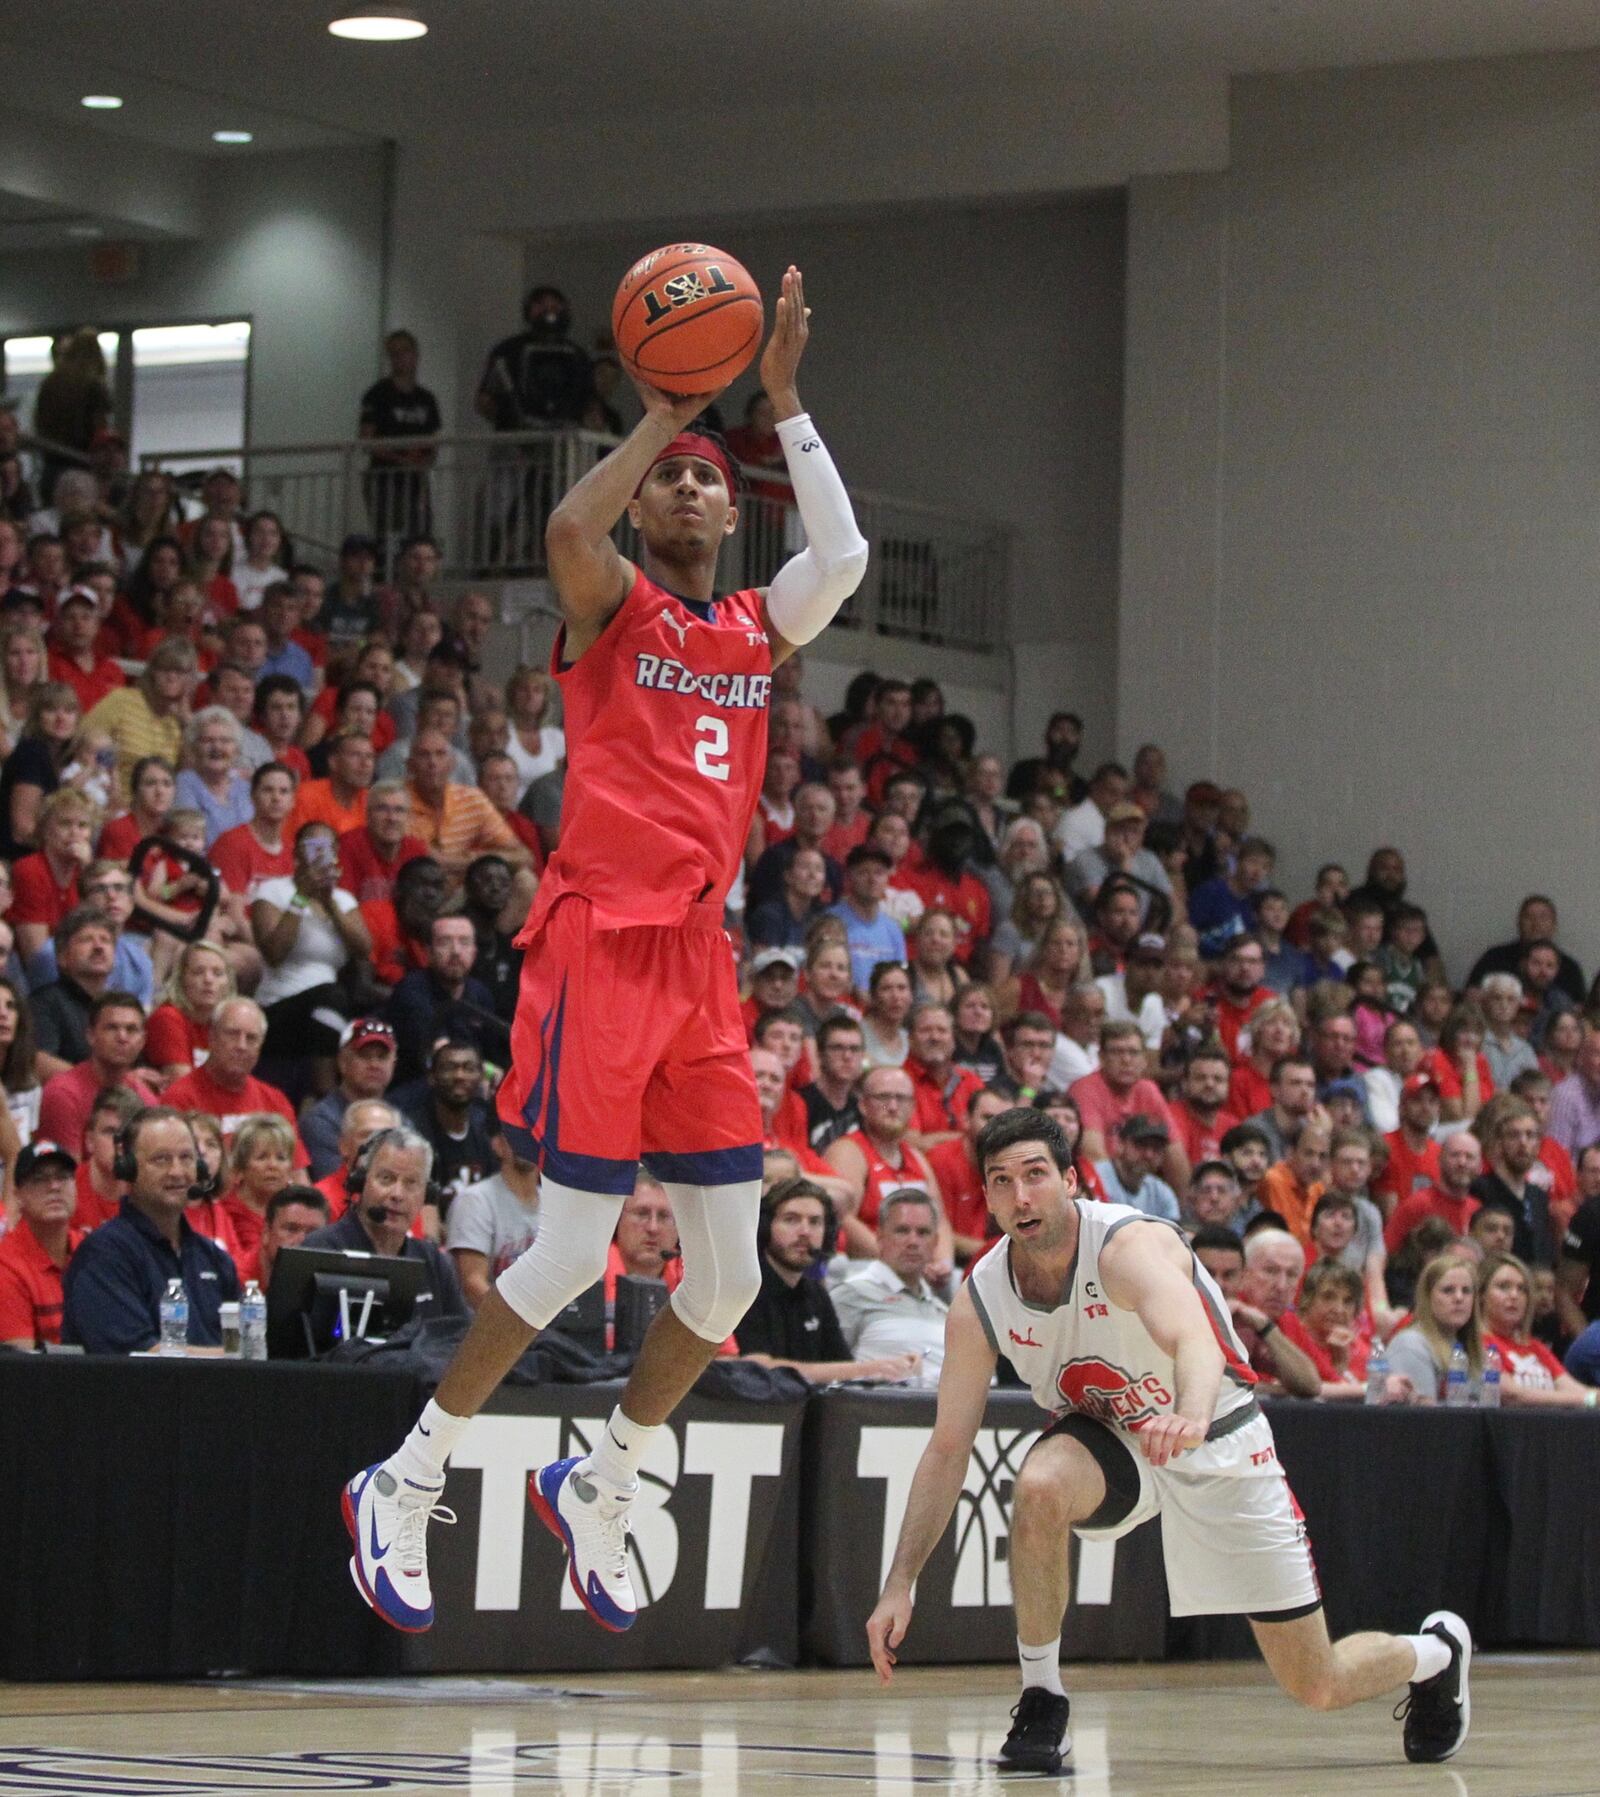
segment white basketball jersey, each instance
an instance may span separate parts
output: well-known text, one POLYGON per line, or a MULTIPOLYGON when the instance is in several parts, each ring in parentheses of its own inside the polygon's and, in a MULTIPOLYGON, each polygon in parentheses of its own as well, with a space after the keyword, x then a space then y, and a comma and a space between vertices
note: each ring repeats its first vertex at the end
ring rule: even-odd
MULTIPOLYGON (((1100 1256, 1107 1241, 1126 1224, 1153 1221, 1132 1206, 1073 1199, 1079 1223, 1079 1246, 1055 1308, 1032 1305, 1019 1294, 1011 1272, 1011 1241, 1004 1237, 977 1262, 966 1284, 991 1345, 1009 1359, 1041 1408, 1052 1413, 1077 1412, 1127 1432, 1173 1410, 1176 1368, 1135 1314, 1107 1301, 1100 1272, 1100 1256)), ((1254 1403, 1254 1376, 1219 1288, 1191 1252, 1192 1277, 1225 1359, 1225 1372, 1212 1423, 1254 1403)))

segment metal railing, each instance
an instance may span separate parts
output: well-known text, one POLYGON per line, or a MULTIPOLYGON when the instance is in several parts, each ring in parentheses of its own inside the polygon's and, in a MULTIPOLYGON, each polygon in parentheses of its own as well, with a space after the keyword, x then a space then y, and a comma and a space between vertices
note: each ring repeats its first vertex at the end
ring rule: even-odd
MULTIPOLYGON (((292 540, 330 555, 348 533, 377 537, 386 561, 407 536, 426 530, 440 543, 446 580, 517 580, 544 573, 543 525, 558 498, 615 446, 616 438, 584 429, 407 439, 364 440, 145 454, 139 464, 183 478, 225 461, 239 469, 251 508, 277 512, 292 540), (426 464, 376 464, 373 450, 385 455, 423 452, 426 464)), ((847 628, 958 648, 992 651, 1006 638, 1008 539, 1003 526, 860 490, 852 492, 857 518, 872 551, 866 580, 837 622, 847 628)), ((724 583, 761 586, 805 542, 783 470, 749 468, 739 525, 724 552, 724 583)), ((625 519, 618 528, 618 546, 628 553, 631 533, 625 519)))

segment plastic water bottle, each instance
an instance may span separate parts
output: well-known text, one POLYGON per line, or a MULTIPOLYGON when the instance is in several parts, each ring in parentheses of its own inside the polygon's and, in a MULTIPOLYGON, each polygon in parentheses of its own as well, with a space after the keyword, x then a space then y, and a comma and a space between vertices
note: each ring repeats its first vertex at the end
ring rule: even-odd
POLYGON ((265 1360, 267 1356, 267 1310, 266 1299, 257 1282, 252 1280, 246 1284, 240 1304, 239 1321, 239 1358, 246 1360, 265 1360))
POLYGON ((1487 1408, 1496 1408, 1500 1407, 1502 1370, 1501 1358, 1497 1348, 1487 1344, 1484 1351, 1484 1362, 1480 1402, 1481 1406, 1487 1408))
POLYGON ((159 1352, 165 1355, 183 1355, 187 1352, 189 1319, 189 1300, 182 1279, 174 1278, 169 1281, 159 1304, 160 1334, 159 1352))
POLYGON ((1468 1357, 1458 1341, 1452 1349, 1445 1380, 1445 1403, 1447 1407, 1466 1407, 1472 1404, 1468 1357))
POLYGON ((1383 1404, 1388 1371, 1388 1364, 1385 1350, 1381 1342, 1374 1341, 1367 1365, 1365 1402, 1369 1405, 1383 1404))

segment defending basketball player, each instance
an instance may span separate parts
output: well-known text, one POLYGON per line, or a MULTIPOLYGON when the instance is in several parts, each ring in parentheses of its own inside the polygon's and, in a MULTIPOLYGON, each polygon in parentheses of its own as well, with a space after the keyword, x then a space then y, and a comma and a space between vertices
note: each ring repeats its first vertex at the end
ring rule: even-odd
POLYGON ((1225 1302, 1178 1229, 1129 1207, 1080 1199, 1067 1141, 1055 1121, 1032 1109, 1012 1109, 991 1120, 977 1139, 977 1156, 988 1204, 1005 1237, 976 1264, 949 1314, 935 1429, 915 1475, 891 1570, 867 1628, 873 1663, 886 1684, 912 1619, 914 1583, 955 1510, 999 1353, 1004 1352, 1054 1420, 1029 1451, 1016 1482, 1009 1556, 1024 1688, 999 1760, 1005 1768, 1054 1773, 1070 1751, 1068 1699, 1059 1680, 1060 1631, 1068 1597, 1069 1533, 1111 1541, 1158 1514, 1173 1614, 1245 1614, 1271 1671, 1287 1694, 1313 1709, 1338 1709, 1411 1684, 1403 1709, 1406 1758, 1439 1762, 1456 1753, 1468 1734, 1471 1638, 1461 1617, 1437 1611, 1411 1636, 1361 1633, 1330 1642, 1305 1525, 1280 1464, 1225 1302))
POLYGON ((842 484, 794 384, 809 330, 799 270, 787 270, 760 373, 773 405, 808 546, 763 589, 716 595, 718 548, 736 526, 736 475, 719 442, 686 429, 715 395, 676 398, 636 381, 646 414, 631 436, 571 489, 549 520, 545 547, 563 618, 551 668, 564 692, 569 765, 562 835, 519 939, 526 956, 512 1036, 513 1066, 496 1100, 509 1142, 542 1170, 538 1239, 488 1294, 435 1396, 397 1454, 351 1479, 342 1498, 358 1588, 379 1615, 401 1630, 425 1630, 434 1619, 425 1552, 429 1518, 453 1519, 439 1504, 447 1459, 466 1426, 540 1330, 603 1274, 614 1228, 642 1155, 669 1191, 679 1234, 684 1278, 649 1333, 625 1392, 592 1454, 541 1467, 529 1482, 533 1508, 570 1551, 570 1581, 591 1617, 610 1630, 629 1628, 637 1610, 626 1558, 629 1509, 651 1441, 755 1298, 761 1280, 755 1242, 764 1135, 722 916, 764 775, 772 667, 820 633, 860 582, 868 555, 842 484), (610 533, 626 511, 641 540, 638 566, 618 554, 610 533))

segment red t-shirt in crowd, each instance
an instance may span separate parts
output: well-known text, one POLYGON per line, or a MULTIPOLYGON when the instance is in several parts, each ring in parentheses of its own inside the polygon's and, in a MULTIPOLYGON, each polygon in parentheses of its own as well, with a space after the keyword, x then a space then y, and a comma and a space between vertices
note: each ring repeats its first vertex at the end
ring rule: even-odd
POLYGON ((1564 1146, 1546 1135, 1541 1142, 1539 1160, 1550 1173, 1549 1198, 1553 1219, 1564 1226, 1576 1204, 1578 1188, 1574 1163, 1564 1146))
POLYGON ((1464 1236, 1471 1218, 1481 1206, 1477 1199, 1469 1196, 1458 1199, 1452 1198, 1436 1185, 1413 1194, 1399 1203, 1386 1224, 1384 1238, 1387 1251, 1392 1255, 1397 1252, 1410 1232, 1428 1217, 1442 1217, 1457 1236, 1464 1236))
POLYGON ((126 684, 126 675, 115 659, 96 653, 92 669, 86 673, 71 656, 53 648, 48 652, 48 670, 50 680, 69 684, 77 695, 84 716, 107 694, 126 684))
POLYGON ((227 1218, 235 1246, 231 1250, 241 1283, 259 1278, 259 1254, 265 1227, 265 1217, 234 1192, 229 1192, 218 1201, 218 1211, 227 1218))
POLYGON ((325 668, 328 655, 328 646, 326 636, 314 630, 301 626, 291 632, 290 640, 304 649, 316 668, 325 668))
POLYGON ((281 1091, 252 1075, 237 1089, 222 1086, 215 1078, 208 1066, 202 1066, 176 1080, 165 1090, 164 1103, 177 1109, 203 1111, 221 1121, 225 1143, 229 1143, 244 1120, 252 1114, 269 1113, 283 1117, 294 1129, 294 1165, 299 1168, 309 1164, 309 1158, 299 1137, 293 1107, 281 1091))
POLYGON ((931 1169, 924 1155, 903 1142, 898 1146, 902 1164, 897 1168, 892 1166, 863 1130, 857 1129, 840 1138, 858 1149, 866 1162, 865 1186, 858 1213, 861 1223, 875 1229, 882 1200, 890 1192, 901 1189, 930 1190, 931 1169))
POLYGON ((1185 1101, 1169 1101, 1169 1111, 1177 1139, 1192 1167, 1204 1160, 1219 1158, 1221 1138, 1241 1120, 1237 1115, 1226 1109, 1219 1110, 1213 1123, 1207 1126, 1190 1108, 1185 1101))
POLYGON ((1230 1076, 1228 1108, 1237 1118, 1244 1119, 1271 1108, 1273 1101, 1269 1078, 1258 1071, 1252 1063, 1247 1060, 1235 1065, 1230 1076))
POLYGON ((1327 1349, 1317 1342, 1294 1311, 1286 1309, 1277 1321, 1287 1339, 1300 1348, 1313 1362, 1321 1379, 1327 1382, 1338 1383, 1353 1375, 1356 1380, 1364 1380, 1369 1352, 1369 1342, 1358 1335, 1350 1350, 1347 1374, 1341 1374, 1327 1349))
POLYGON ((1241 1051, 1240 1040, 1254 1014, 1266 1004, 1273 1001, 1278 995, 1266 986, 1258 986, 1243 1003, 1235 1002, 1219 989, 1212 997, 1218 1035, 1231 1061, 1237 1062, 1248 1053, 1248 1047, 1241 1051))
MULTIPOLYGON (((84 1136, 95 1098, 103 1083, 92 1062, 84 1062, 58 1073, 45 1082, 41 1099, 38 1136, 58 1143, 77 1159, 82 1159, 84 1152, 84 1136)), ((136 1074, 130 1074, 119 1082, 146 1107, 160 1102, 155 1090, 136 1074)))
POLYGON ((119 1213, 123 1186, 118 1185, 117 1196, 107 1199, 100 1194, 92 1183, 92 1167, 86 1158, 78 1167, 76 1178, 77 1203, 72 1222, 75 1229, 87 1232, 110 1220, 119 1213))
MULTIPOLYGON (((63 1269, 56 1266, 39 1241, 25 1217, 0 1241, 0 1341, 60 1344, 63 1303, 63 1269)), ((68 1260, 82 1240, 84 1231, 68 1226, 68 1260)))
POLYGON ((392 859, 386 860, 380 855, 367 828, 363 826, 339 836, 338 845, 342 873, 341 885, 363 905, 370 901, 386 901, 392 898, 393 885, 400 869, 412 860, 428 856, 428 846, 418 837, 408 834, 403 837, 392 859))
POLYGON ((203 1065, 209 1054, 209 1026, 190 1018, 175 1005, 168 1003, 160 1006, 151 1014, 147 1027, 145 1059, 153 1067, 181 1066, 190 1069, 203 1065))
POLYGON ((1519 1342, 1489 1332, 1484 1338, 1485 1348, 1493 1346, 1501 1357, 1504 1378, 1513 1380, 1520 1386, 1549 1390, 1553 1389, 1565 1370, 1561 1362, 1543 1342, 1533 1338, 1519 1342))
POLYGON ((109 820, 101 831, 97 851, 101 858, 127 863, 140 841, 145 838, 133 813, 127 812, 109 820))
POLYGON ((427 966, 428 946, 403 936, 392 899, 361 902, 359 912, 367 926, 372 944, 371 963, 377 978, 389 985, 397 984, 408 972, 427 966))
POLYGON ((822 839, 821 847, 825 855, 842 866, 851 849, 865 841, 875 819, 863 806, 857 813, 854 819, 848 824, 835 824, 822 839))
POLYGON ((924 1135, 964 1129, 972 1098, 984 1088, 982 1080, 967 1068, 953 1068, 954 1080, 947 1094, 942 1084, 934 1081, 922 1064, 913 1057, 908 1057, 904 1068, 913 1081, 915 1108, 911 1128, 918 1134, 924 1135))
POLYGON ((516 837, 519 843, 528 850, 532 858, 533 871, 537 873, 543 870, 545 859, 544 849, 536 826, 519 812, 498 810, 498 814, 516 837))
POLYGON ((1431 1137, 1419 1154, 1411 1150, 1402 1131, 1397 1130, 1384 1135, 1390 1156, 1381 1176, 1373 1181, 1373 1191, 1403 1201, 1419 1190, 1431 1187, 1440 1176, 1439 1145, 1431 1137))
POLYGON ((24 923, 42 924, 52 931, 68 913, 80 903, 79 886, 79 869, 74 867, 65 886, 59 884, 44 853, 40 851, 18 858, 12 869, 14 896, 8 916, 13 925, 24 923))
MULTIPOLYGON (((1437 1047, 1426 1053, 1419 1069, 1431 1073, 1437 1082, 1442 1101, 1462 1098, 1462 1084, 1459 1070, 1454 1057, 1437 1047)), ((1480 1052, 1476 1057, 1480 1101, 1485 1102, 1494 1095, 1495 1087, 1487 1058, 1480 1052)))
POLYGON ((938 1182, 947 1216, 954 1234, 984 1240, 990 1233, 989 1211, 975 1160, 964 1138, 936 1144, 925 1152, 938 1182))
POLYGON ((931 863, 924 861, 913 868, 903 863, 895 882, 899 887, 915 891, 929 908, 938 907, 948 910, 954 918, 956 934, 955 959, 963 965, 969 962, 977 945, 989 936, 991 924, 991 903, 988 890, 977 876, 965 870, 954 880, 931 863))
POLYGON ((1170 1109, 1158 1086, 1149 1079, 1139 1079, 1128 1092, 1120 1096, 1114 1093, 1106 1081, 1103 1072, 1097 1070, 1073 1083, 1068 1092, 1078 1105, 1084 1131, 1097 1131, 1107 1140, 1127 1118, 1137 1113, 1152 1117, 1166 1127, 1172 1136, 1177 1133, 1170 1109))
MULTIPOLYGON (((338 686, 328 685, 318 694, 311 707, 311 714, 322 719, 330 732, 335 728, 339 693, 338 686)), ((393 718, 387 711, 379 709, 371 739, 375 754, 381 754, 397 740, 397 727, 393 718)))
POLYGON ((282 848, 275 852, 265 848, 249 824, 245 823, 230 828, 215 839, 209 852, 210 861, 229 893, 253 896, 256 888, 266 880, 293 875, 294 853, 291 839, 285 830, 282 848))

